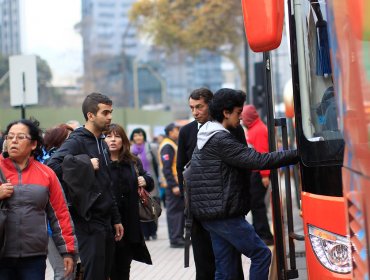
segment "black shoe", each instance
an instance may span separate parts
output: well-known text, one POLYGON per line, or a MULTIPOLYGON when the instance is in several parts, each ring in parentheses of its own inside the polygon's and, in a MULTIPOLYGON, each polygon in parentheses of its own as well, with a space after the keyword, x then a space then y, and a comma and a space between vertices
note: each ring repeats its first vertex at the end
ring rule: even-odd
POLYGON ((157 235, 156 234, 151 236, 152 240, 157 240, 157 235))
POLYGON ((144 235, 144 240, 147 241, 151 240, 150 239, 149 237, 145 237, 144 235))
POLYGON ((180 241, 172 242, 170 243, 170 247, 173 248, 184 248, 185 244, 186 243, 182 240, 178 240, 180 241))

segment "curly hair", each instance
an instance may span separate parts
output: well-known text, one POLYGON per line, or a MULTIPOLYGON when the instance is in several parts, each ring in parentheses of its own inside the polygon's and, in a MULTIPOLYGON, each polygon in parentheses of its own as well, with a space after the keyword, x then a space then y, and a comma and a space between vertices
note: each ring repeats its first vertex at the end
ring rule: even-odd
POLYGON ((214 96, 209 105, 209 109, 211 117, 215 120, 221 123, 224 118, 224 110, 232 112, 235 107, 243 107, 246 100, 246 95, 243 91, 226 88, 222 88, 215 93, 214 96))

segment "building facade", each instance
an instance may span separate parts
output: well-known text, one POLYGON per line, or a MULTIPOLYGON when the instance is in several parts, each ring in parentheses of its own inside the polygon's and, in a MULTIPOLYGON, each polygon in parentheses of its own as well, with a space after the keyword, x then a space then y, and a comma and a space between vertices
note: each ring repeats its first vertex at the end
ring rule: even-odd
POLYGON ((220 56, 204 51, 196 57, 191 57, 179 51, 166 55, 154 47, 148 45, 140 40, 135 28, 129 23, 128 14, 135 0, 82 0, 82 10, 81 33, 83 40, 83 53, 85 80, 84 87, 87 92, 94 90, 105 92, 113 97, 115 104, 130 107, 140 107, 152 104, 161 103, 174 110, 187 114, 187 97, 193 89, 203 86, 215 91, 223 85, 220 56))
POLYGON ((0 51, 1 55, 6 57, 12 55, 17 55, 21 53, 21 30, 20 9, 19 0, 2 0, 0 3, 0 51))

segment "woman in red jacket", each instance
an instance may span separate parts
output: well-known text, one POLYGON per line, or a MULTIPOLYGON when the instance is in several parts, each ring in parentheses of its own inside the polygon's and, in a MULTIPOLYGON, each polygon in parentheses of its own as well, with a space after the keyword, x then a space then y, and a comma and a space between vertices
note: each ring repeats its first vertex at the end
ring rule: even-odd
POLYGON ((16 279, 22 280, 31 279, 36 280, 45 278, 46 260, 48 243, 47 224, 48 219, 53 232, 53 238, 60 254, 64 257, 65 276, 69 275, 73 269, 73 256, 77 251, 77 243, 72 222, 61 186, 54 172, 50 168, 33 159, 41 154, 42 135, 37 123, 27 120, 19 120, 8 125, 5 138, 8 154, 0 156, 0 167, 6 181, 0 184, 0 200, 4 201, 8 212, 5 228, 6 242, 0 264, 0 279, 16 279))
MULTIPOLYGON (((253 222, 253 226, 256 232, 265 243, 268 246, 273 245, 274 241, 272 233, 271 233, 267 216, 267 209, 265 203, 265 196, 270 183, 269 174, 270 176, 270 170, 253 170, 251 174, 250 197, 251 195, 251 210, 253 222)), ((253 105, 244 105, 242 113, 242 121, 247 130, 246 138, 249 146, 250 146, 260 153, 269 153, 268 138, 268 131, 266 125, 262 122, 256 109, 253 105)))

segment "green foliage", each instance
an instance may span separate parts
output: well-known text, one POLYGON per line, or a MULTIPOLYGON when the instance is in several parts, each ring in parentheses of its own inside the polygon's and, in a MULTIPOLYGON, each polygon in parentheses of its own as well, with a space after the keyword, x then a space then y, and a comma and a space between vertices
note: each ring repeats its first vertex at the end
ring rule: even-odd
POLYGON ((243 25, 240 1, 210 0, 140 0, 133 4, 130 15, 131 20, 139 30, 151 38, 156 46, 162 46, 169 51, 178 48, 183 49, 193 54, 197 54, 200 50, 204 49, 215 52, 219 51, 226 48, 230 49, 234 46, 241 44, 243 39, 243 25))
MULTIPOLYGON (((9 89, 9 79, 6 79, 0 86, 0 103, 3 104, 9 104, 10 100, 9 89)), ((3 75, 7 75, 9 68, 9 62, 8 57, 3 57, 5 56, 0 55, 0 79, 2 79, 2 77, 6 77, 3 75)))
POLYGON ((169 53, 175 50, 180 49, 187 52, 192 55, 196 55, 202 50, 207 50, 228 58, 235 66, 239 73, 242 82, 246 82, 244 78, 245 72, 239 58, 240 51, 243 45, 244 35, 243 21, 240 1, 229 0, 138 0, 132 7, 130 14, 130 20, 139 31, 152 41, 154 45, 162 48, 169 53))
POLYGON ((36 61, 37 67, 37 75, 38 85, 41 86, 46 86, 51 82, 52 78, 52 73, 50 68, 46 60, 42 59, 41 57, 37 56, 37 63, 36 61))

